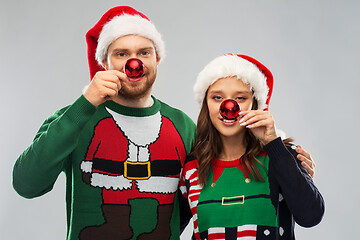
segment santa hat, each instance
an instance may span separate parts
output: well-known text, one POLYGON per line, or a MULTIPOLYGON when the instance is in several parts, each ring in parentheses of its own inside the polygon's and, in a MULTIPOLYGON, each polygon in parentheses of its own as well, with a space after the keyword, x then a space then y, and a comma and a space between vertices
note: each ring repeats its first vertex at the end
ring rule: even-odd
POLYGON ((128 6, 118 6, 107 11, 101 18, 86 34, 86 38, 88 49, 88 57, 91 79, 92 79, 96 72, 104 70, 103 63, 107 56, 107 51, 112 42, 123 36, 130 35, 139 35, 147 38, 153 41, 157 55, 162 60, 165 56, 165 45, 160 34, 155 27, 153 23, 143 14, 128 6))
POLYGON ((269 102, 272 94, 273 84, 273 76, 269 69, 268 69, 261 63, 255 59, 245 55, 226 54, 218 57, 213 60, 208 64, 205 67, 199 74, 193 89, 195 94, 195 98, 199 104, 202 104, 206 92, 210 85, 219 79, 229 77, 235 76, 246 84, 249 84, 250 88, 254 93, 254 96, 258 103, 258 109, 268 110, 269 102))

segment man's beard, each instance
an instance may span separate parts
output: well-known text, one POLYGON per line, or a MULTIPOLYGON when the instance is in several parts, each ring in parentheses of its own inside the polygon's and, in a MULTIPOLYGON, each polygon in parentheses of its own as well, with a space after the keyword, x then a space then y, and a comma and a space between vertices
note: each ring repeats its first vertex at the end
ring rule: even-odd
POLYGON ((153 83, 154 83, 154 79, 152 80, 147 79, 147 81, 143 83, 138 86, 130 86, 134 84, 130 84, 124 84, 119 91, 119 95, 120 95, 125 98, 128 99, 134 100, 139 99, 143 97, 148 93, 151 91, 153 83))

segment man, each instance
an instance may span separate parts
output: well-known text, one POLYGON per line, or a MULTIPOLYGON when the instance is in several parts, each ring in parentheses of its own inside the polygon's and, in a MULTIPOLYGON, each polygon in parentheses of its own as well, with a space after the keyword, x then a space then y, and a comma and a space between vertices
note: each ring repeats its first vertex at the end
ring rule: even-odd
POLYGON ((152 86, 156 78, 157 67, 164 55, 164 44, 158 31, 146 16, 132 8, 123 6, 110 9, 86 35, 90 70, 92 80, 82 96, 71 105, 58 111, 44 122, 31 145, 18 159, 14 166, 13 179, 13 186, 18 193, 27 198, 40 196, 50 191, 59 174, 64 170, 67 181, 67 203, 68 239, 179 239, 180 231, 180 214, 187 210, 179 211, 181 194, 177 193, 180 174, 187 154, 189 154, 194 140, 195 125, 191 119, 182 112, 167 105, 151 95, 152 86), (144 65, 144 74, 135 78, 127 76, 124 72, 124 65, 129 58, 140 59, 144 65))

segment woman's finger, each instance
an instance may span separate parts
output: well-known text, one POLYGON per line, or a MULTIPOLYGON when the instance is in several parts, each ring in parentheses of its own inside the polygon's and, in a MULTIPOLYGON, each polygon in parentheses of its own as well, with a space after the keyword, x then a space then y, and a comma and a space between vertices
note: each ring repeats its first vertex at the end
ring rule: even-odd
POLYGON ((239 122, 241 126, 251 125, 252 124, 259 121, 268 119, 270 117, 272 118, 270 114, 266 113, 263 112, 265 111, 252 111, 250 112, 249 112, 241 118, 239 122))

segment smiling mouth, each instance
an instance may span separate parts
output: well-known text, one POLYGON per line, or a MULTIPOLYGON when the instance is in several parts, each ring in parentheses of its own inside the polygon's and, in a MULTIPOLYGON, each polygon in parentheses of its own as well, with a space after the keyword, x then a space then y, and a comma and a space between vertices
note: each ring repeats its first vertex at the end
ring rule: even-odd
POLYGON ((237 118, 231 119, 227 119, 223 118, 220 120, 226 123, 232 123, 237 121, 237 118))
POLYGON ((145 75, 144 73, 142 76, 134 78, 128 77, 128 80, 131 82, 136 82, 141 80, 145 75))

